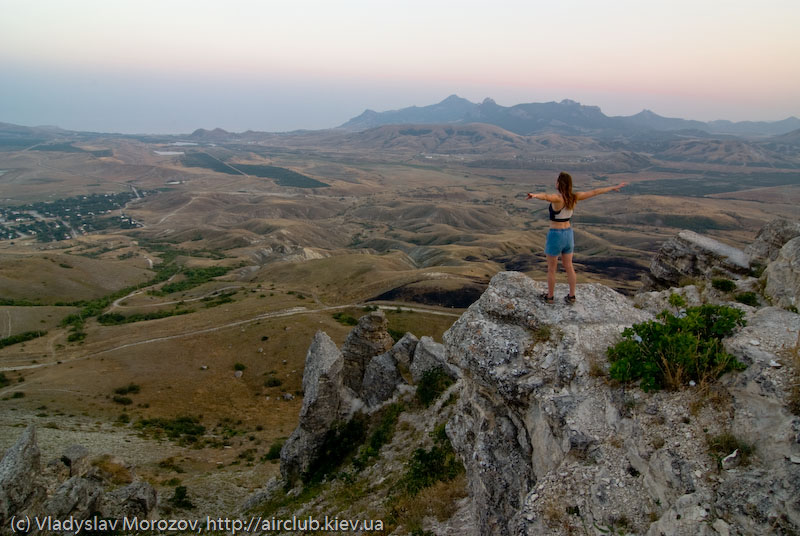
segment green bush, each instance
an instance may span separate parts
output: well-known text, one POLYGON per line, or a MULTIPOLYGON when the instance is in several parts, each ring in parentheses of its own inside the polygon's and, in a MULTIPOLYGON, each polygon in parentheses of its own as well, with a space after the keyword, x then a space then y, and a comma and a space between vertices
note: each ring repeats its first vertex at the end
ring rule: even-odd
POLYGON ((114 393, 119 395, 134 394, 139 393, 141 388, 138 384, 130 383, 126 386, 121 387, 114 389, 114 393))
POLYGON ((190 509, 194 508, 194 505, 188 498, 187 488, 184 486, 177 486, 174 490, 174 495, 170 498, 168 500, 170 504, 178 508, 185 509, 190 509))
POLYGON ((740 370, 746 367, 723 349, 721 340, 732 333, 735 328, 745 324, 743 312, 731 307, 710 305, 690 308, 678 316, 665 311, 659 314, 660 321, 651 321, 635 325, 622 331, 623 340, 607 350, 608 360, 612 363, 609 371, 612 378, 622 382, 640 380, 640 387, 646 391, 664 388, 676 389, 692 380, 698 382, 714 378, 729 370, 740 370))
POLYGON ((5 373, 1 372, 0 373, 0 388, 5 387, 10 384, 10 380, 6 377, 5 373))
POLYGON ((364 441, 367 428, 367 418, 362 414, 358 414, 349 421, 333 426, 325 435, 317 456, 311 463, 308 469, 300 478, 306 484, 320 483, 325 477, 332 473, 349 458, 364 441))
POLYGON ((730 292, 736 289, 736 284, 731 280, 723 278, 713 278, 712 281, 712 288, 725 292, 730 292))
POLYGON ((276 387, 282 385, 282 380, 278 378, 273 377, 269 377, 264 383, 265 388, 266 387, 276 387))
POLYGON ((402 404, 396 403, 388 406, 384 409, 377 425, 370 435, 366 443, 361 449, 358 455, 353 461, 356 468, 360 470, 364 468, 370 460, 377 457, 383 445, 391 441, 400 414, 405 409, 402 404))
POLYGON ((440 367, 424 372, 417 386, 416 394, 417 398, 424 407, 427 407, 441 395, 455 381, 440 367))
POLYGON ((738 293, 735 297, 736 301, 744 304, 749 306, 758 307, 759 301, 757 295, 753 292, 744 292, 738 293))
POLYGON ((675 293, 671 293, 669 297, 668 301, 671 306, 677 309, 684 307, 687 305, 685 298, 679 294, 675 293))
POLYGON ((332 317, 338 322, 344 325, 353 326, 357 324, 358 320, 354 317, 348 314, 340 312, 336 312, 338 313, 333 313, 332 317))
POLYGON ((444 423, 436 428, 432 434, 434 441, 434 446, 428 450, 419 448, 414 451, 407 465, 406 473, 400 480, 399 485, 402 490, 410 495, 414 495, 440 481, 449 481, 465 471, 463 465, 457 456, 444 431, 444 423))
POLYGON ((275 460, 280 458, 280 453, 284 444, 284 440, 278 440, 271 445, 269 450, 264 457, 267 460, 275 460))

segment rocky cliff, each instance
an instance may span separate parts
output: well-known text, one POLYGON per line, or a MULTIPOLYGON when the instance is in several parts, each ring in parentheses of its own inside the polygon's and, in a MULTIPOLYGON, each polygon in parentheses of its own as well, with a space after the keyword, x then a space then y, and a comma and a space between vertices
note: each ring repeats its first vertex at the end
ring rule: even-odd
MULTIPOLYGON (((485 293, 446 331, 443 346, 408 335, 388 351, 386 342, 370 345, 357 340, 383 341, 380 315, 363 319, 341 351, 319 333, 308 351, 304 381, 306 394, 298 428, 280 457, 287 484, 319 453, 320 437, 357 411, 378 411, 389 399, 406 400, 424 371, 437 366, 458 381, 443 397, 458 398, 455 408, 440 399, 436 407, 415 413, 410 406, 401 417, 406 429, 430 430, 438 411, 447 418, 446 435, 463 463, 468 493, 448 522, 426 517, 422 525, 433 534, 517 535, 618 534, 668 535, 793 534, 800 532, 800 356, 800 317, 797 313, 799 225, 781 220, 769 225, 745 251, 684 230, 667 243, 653 260, 650 288, 631 299, 597 283, 577 286, 578 303, 549 305, 538 298, 546 286, 514 271, 496 274, 485 293), (655 319, 664 308, 685 317, 687 307, 716 303, 742 311, 746 325, 724 340, 724 348, 744 366, 715 380, 710 377, 674 390, 644 392, 637 385, 611 380, 606 350, 620 340, 625 327, 655 319), (348 375, 343 353, 353 351, 348 375)), ((411 465, 404 443, 418 436, 403 432, 381 449, 379 469, 367 473, 355 486, 368 486, 369 478, 384 482, 392 472, 411 465)), ((341 500, 321 498, 303 511, 342 509, 341 500)), ((373 513, 392 504, 391 491, 369 503, 373 513)), ((396 525, 393 534, 410 534, 410 526, 396 525)), ((357 479, 359 469, 343 473, 357 479)), ((378 485, 373 493, 387 493, 378 485)))

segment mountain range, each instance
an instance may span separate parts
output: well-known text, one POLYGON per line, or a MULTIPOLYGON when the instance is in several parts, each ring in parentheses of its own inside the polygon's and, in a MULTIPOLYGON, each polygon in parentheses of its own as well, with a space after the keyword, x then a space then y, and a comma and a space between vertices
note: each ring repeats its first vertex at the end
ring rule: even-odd
POLYGON ((548 132, 571 135, 617 136, 645 130, 668 131, 688 131, 695 136, 701 133, 753 137, 776 136, 800 129, 800 119, 793 117, 773 122, 758 122, 750 121, 734 122, 723 120, 709 122, 663 117, 647 109, 633 116, 606 116, 598 106, 588 106, 569 99, 556 102, 518 104, 510 107, 501 106, 489 97, 478 105, 456 95, 452 95, 437 104, 419 107, 415 106, 384 112, 368 110, 337 128, 350 131, 361 131, 384 125, 399 124, 488 123, 520 135, 530 135, 548 132))

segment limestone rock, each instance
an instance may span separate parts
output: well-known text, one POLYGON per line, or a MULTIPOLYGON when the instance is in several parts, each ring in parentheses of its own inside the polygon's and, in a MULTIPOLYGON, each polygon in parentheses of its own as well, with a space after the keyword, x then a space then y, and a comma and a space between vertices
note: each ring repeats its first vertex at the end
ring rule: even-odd
POLYGON ((326 433, 334 423, 340 420, 349 407, 343 390, 343 356, 329 336, 321 331, 317 331, 307 353, 303 378, 304 396, 298 426, 286 442, 281 452, 281 474, 285 480, 291 482, 304 473, 315 458, 326 433))
POLYGON ((383 311, 377 310, 361 317, 356 326, 347 337, 341 351, 344 361, 344 384, 352 389, 356 393, 360 392, 365 370, 371 358, 389 350, 393 345, 393 340, 388 331, 388 322, 383 311))
POLYGON ((49 515, 56 517, 72 516, 81 518, 93 512, 98 511, 99 501, 104 492, 102 481, 95 477, 81 477, 75 476, 64 482, 44 504, 43 510, 49 515))
POLYGON ((31 425, 23 433, 14 445, 8 449, 0 462, 0 526, 5 528, 8 520, 38 495, 44 491, 36 482, 36 477, 40 470, 40 453, 36 441, 36 432, 35 427, 31 425))
POLYGON ((87 448, 81 445, 71 445, 65 450, 60 459, 60 461, 69 468, 69 476, 81 476, 86 473, 90 466, 88 457, 89 451, 87 448))
POLYGON ((800 308, 800 237, 796 237, 787 242, 780 250, 775 260, 770 263, 764 273, 767 282, 766 284, 765 293, 772 298, 773 304, 783 307, 791 307, 800 308))
POLYGON ((780 250, 787 242, 796 237, 800 236, 800 222, 779 218, 765 225, 758 233, 754 241, 745 248, 744 252, 750 257, 752 261, 765 264, 776 259, 780 250))
POLYGON ((407 370, 410 369, 411 362, 419 339, 411 333, 405 333, 403 337, 396 343, 394 345, 389 352, 399 366, 407 370))
POLYGON ((413 381, 416 383, 421 380, 425 372, 438 368, 442 369, 446 373, 451 377, 456 379, 458 375, 455 369, 448 364, 445 357, 445 352, 444 345, 435 342, 431 337, 423 336, 419 341, 416 347, 411 364, 410 369, 413 381))
POLYGON ((393 395, 398 385, 406 383, 398 369, 398 364, 393 352, 391 351, 379 355, 372 358, 367 366, 364 376, 362 387, 361 396, 368 406, 375 406, 385 401, 390 399, 393 395))
POLYGON ((749 273, 750 259, 743 251, 689 230, 683 230, 676 236, 664 243, 651 262, 650 272, 645 281, 645 290, 679 286, 680 281, 687 277, 709 277, 714 272, 734 278, 749 273))
POLYGON ((99 510, 106 518, 119 519, 125 517, 129 519, 134 517, 147 518, 149 513, 157 506, 157 492, 148 482, 137 481, 107 493, 100 499, 99 510))
POLYGON ((455 416, 447 425, 447 433, 466 466, 470 492, 477 516, 478 532, 482 534, 538 534, 542 527, 528 525, 525 515, 527 501, 536 500, 530 492, 535 482, 556 470, 567 457, 585 457, 598 430, 606 426, 611 400, 591 397, 579 387, 586 384, 593 349, 605 347, 617 338, 623 327, 651 318, 648 313, 633 308, 621 294, 601 285, 578 285, 576 305, 547 305, 538 298, 547 286, 514 272, 496 274, 486 291, 444 335, 447 359, 462 370, 464 385, 455 416))

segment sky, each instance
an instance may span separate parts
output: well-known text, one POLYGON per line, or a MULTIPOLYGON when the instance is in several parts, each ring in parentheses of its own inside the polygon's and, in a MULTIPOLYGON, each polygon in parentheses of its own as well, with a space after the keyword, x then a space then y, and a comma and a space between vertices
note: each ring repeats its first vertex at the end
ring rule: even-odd
POLYGON ((646 108, 662 116, 708 121, 717 119, 773 121, 800 115, 800 4, 797 0, 525 0, 400 0, 279 0, 0 0, 0 122, 28 125, 56 125, 66 129, 128 133, 189 133, 198 128, 223 128, 237 133, 248 129, 274 132, 335 127, 368 109, 382 111, 433 104, 454 93, 475 103, 490 97, 502 106, 569 99, 601 108, 606 115, 632 115, 646 108))

